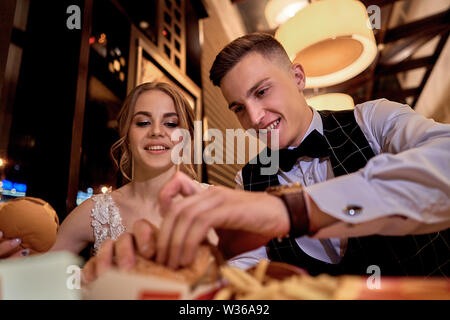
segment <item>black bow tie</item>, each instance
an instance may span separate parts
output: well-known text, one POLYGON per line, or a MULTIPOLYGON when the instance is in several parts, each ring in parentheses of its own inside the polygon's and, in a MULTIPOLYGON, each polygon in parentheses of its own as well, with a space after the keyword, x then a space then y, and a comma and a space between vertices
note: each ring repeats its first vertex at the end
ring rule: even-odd
POLYGON ((320 134, 317 130, 313 130, 301 143, 299 146, 294 149, 281 149, 279 155, 279 164, 280 169, 286 172, 290 171, 299 158, 303 156, 307 156, 311 158, 321 158, 329 156, 329 146, 324 136, 320 134))

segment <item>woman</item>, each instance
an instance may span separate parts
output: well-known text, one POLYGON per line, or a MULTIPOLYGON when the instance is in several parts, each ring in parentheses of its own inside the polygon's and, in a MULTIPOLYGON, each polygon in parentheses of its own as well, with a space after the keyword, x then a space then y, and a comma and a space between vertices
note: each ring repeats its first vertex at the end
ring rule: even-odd
MULTIPOLYGON (((171 140, 172 133, 179 128, 186 129, 193 135, 193 113, 191 107, 181 93, 165 83, 144 83, 133 89, 126 99, 119 116, 119 131, 120 139, 111 147, 111 153, 123 176, 128 179, 129 183, 116 190, 93 196, 71 212, 60 227, 57 240, 51 251, 68 250, 77 254, 90 243, 94 243, 94 254, 99 249, 102 242, 109 238, 115 240, 126 231, 132 232, 134 223, 138 220, 145 219, 157 227, 161 224, 161 216, 157 198, 159 190, 178 171, 178 166, 174 164, 171 158, 172 151, 177 143, 171 140)), ((181 164, 179 169, 195 180, 195 173, 191 165, 181 164)))

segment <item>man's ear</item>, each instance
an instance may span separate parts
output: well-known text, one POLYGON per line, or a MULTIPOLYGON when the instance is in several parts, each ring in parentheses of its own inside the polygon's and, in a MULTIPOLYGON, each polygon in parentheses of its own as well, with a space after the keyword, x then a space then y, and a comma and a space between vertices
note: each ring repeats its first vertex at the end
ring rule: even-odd
POLYGON ((306 78, 304 70, 301 64, 295 63, 291 65, 291 72, 295 80, 297 86, 300 91, 304 91, 303 90, 305 87, 306 82, 306 78))

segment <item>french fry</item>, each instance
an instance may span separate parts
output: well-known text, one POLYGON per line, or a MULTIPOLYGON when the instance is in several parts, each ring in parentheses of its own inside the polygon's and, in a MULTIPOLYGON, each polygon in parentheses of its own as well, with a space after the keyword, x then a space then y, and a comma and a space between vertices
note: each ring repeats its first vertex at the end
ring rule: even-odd
POLYGON ((323 294, 311 287, 302 283, 296 283, 292 281, 284 281, 281 285, 281 289, 284 294, 288 295, 291 299, 310 300, 318 300, 327 299, 326 295, 323 294))
POLYGON ((264 277, 266 273, 269 262, 267 259, 261 259, 258 264, 254 272, 254 278, 260 282, 261 283, 263 283, 264 277))
POLYGON ((332 299, 338 289, 339 281, 337 278, 324 274, 314 277, 306 275, 294 275, 283 280, 271 279, 267 280, 266 275, 269 262, 266 260, 261 260, 252 273, 243 270, 238 268, 227 266, 223 266, 221 270, 223 277, 229 282, 229 286, 221 290, 216 294, 215 299, 225 299, 264 300, 281 299, 285 300, 292 299, 310 300, 323 299, 332 299), (263 283, 266 278, 267 282, 263 283))
POLYGON ((247 292, 261 289, 261 284, 253 277, 245 271, 241 269, 225 266, 220 269, 225 278, 234 286, 244 292, 247 292))
POLYGON ((273 283, 266 285, 262 290, 254 291, 248 294, 241 297, 242 300, 272 300, 280 291, 280 284, 276 282, 273 282, 273 283))

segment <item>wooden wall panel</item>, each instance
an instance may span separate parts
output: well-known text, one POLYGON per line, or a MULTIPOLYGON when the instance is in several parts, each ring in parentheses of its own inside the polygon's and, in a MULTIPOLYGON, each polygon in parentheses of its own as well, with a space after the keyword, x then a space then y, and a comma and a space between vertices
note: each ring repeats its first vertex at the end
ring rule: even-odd
MULTIPOLYGON (((228 110, 226 101, 223 97, 219 88, 214 86, 209 79, 209 71, 217 53, 228 43, 232 40, 227 38, 226 33, 221 24, 218 18, 214 16, 214 12, 209 12, 210 16, 203 20, 204 37, 202 59, 202 76, 204 117, 208 119, 208 127, 221 130, 225 138, 225 129, 237 128, 241 127, 234 114, 228 110)), ((232 164, 213 164, 207 166, 207 172, 208 182, 215 185, 222 185, 230 187, 234 187, 235 183, 234 181, 235 175, 242 165, 232 164)), ((226 156, 225 145, 223 155, 225 162, 226 156)))

